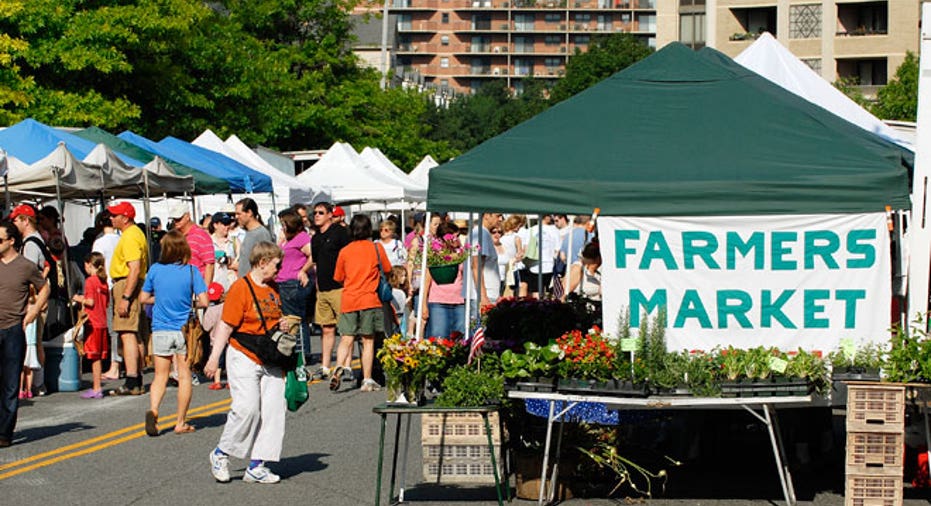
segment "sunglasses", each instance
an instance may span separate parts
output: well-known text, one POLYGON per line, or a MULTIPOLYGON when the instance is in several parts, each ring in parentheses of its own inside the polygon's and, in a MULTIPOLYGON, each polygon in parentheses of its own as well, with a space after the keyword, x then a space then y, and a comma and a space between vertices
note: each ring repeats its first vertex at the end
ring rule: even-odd
POLYGON ((314 211, 314 215, 324 215, 329 214, 325 211, 314 211))
POLYGON ((494 234, 502 234, 502 231, 500 230, 493 230, 489 233, 494 234))

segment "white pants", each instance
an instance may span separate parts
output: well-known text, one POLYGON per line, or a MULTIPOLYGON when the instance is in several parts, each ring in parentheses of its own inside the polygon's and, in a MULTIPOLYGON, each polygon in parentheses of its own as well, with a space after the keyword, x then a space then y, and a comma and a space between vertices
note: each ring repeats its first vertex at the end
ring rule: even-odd
POLYGON ((217 447, 222 451, 238 458, 245 458, 251 449, 251 460, 279 461, 285 429, 286 402, 285 397, 285 379, 283 371, 277 367, 268 367, 257 364, 232 346, 227 346, 226 359, 228 381, 232 399, 231 408, 217 447))

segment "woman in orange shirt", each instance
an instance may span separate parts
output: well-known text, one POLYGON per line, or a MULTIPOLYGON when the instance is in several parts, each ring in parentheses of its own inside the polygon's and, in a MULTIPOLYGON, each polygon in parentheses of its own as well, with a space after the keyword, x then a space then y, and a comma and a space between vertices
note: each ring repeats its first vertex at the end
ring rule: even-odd
MULTIPOLYGON (((333 278, 343 285, 341 304, 341 314, 337 325, 341 338, 337 353, 337 364, 344 364, 351 353, 355 336, 361 337, 363 345, 362 360, 363 379, 361 390, 367 392, 379 390, 380 386, 372 379, 372 373, 374 357, 374 333, 385 331, 384 316, 382 303, 377 294, 380 274, 390 272, 391 265, 385 250, 378 241, 372 242, 373 233, 372 224, 369 216, 358 214, 352 217, 349 226, 350 243, 341 250, 338 257, 333 278)), ((334 391, 339 389, 343 367, 337 366, 330 373, 330 389, 334 391)))

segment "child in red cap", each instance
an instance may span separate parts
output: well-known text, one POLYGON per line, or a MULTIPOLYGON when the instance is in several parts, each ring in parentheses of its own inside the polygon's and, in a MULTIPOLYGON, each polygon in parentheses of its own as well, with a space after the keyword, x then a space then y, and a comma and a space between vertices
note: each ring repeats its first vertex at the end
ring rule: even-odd
MULTIPOLYGON (((223 312, 224 292, 223 286, 219 283, 213 281, 208 287, 207 293, 210 306, 205 311, 201 324, 204 330, 211 334, 211 347, 215 342, 214 335, 223 312)), ((225 366, 225 352, 220 355, 219 366, 213 382, 208 388, 212 390, 219 390, 225 388, 220 379, 222 370, 225 366)))

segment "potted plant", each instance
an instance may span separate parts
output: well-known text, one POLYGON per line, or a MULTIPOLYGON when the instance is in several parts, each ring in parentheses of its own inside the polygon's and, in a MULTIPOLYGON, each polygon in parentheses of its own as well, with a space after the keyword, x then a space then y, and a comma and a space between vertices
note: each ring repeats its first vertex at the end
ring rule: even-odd
POLYGON ((798 350, 788 353, 788 362, 785 373, 788 378, 798 378, 806 383, 808 393, 816 393, 822 395, 829 393, 831 387, 830 376, 830 372, 824 359, 823 359, 821 351, 816 350, 809 352, 799 348, 798 350))
POLYGON ((827 356, 832 368, 832 376, 834 381, 880 381, 880 371, 885 353, 883 346, 877 343, 869 343, 859 347, 847 346, 841 346, 827 356))
POLYGON ((502 375, 492 367, 477 368, 470 366, 458 366, 451 370, 447 377, 442 382, 442 393, 436 398, 436 405, 446 407, 470 407, 500 404, 505 399, 504 383, 502 375))
POLYGON ((430 236, 429 240, 426 244, 427 264, 432 278, 438 284, 449 284, 454 282, 458 274, 459 266, 469 257, 472 250, 477 250, 478 246, 472 247, 468 242, 462 243, 456 234, 447 234, 441 237, 430 236))
POLYGON ((502 374, 506 380, 515 385, 517 389, 532 391, 553 391, 555 387, 555 380, 556 366, 564 354, 555 341, 546 346, 541 346, 531 342, 524 342, 524 353, 518 353, 508 349, 502 352, 500 358, 501 362, 502 374))
POLYGON ((573 330, 562 335, 556 342, 564 357, 558 367, 560 375, 560 387, 567 390, 590 390, 595 383, 612 379, 615 353, 614 345, 604 335, 599 327, 594 327, 588 331, 573 330))

